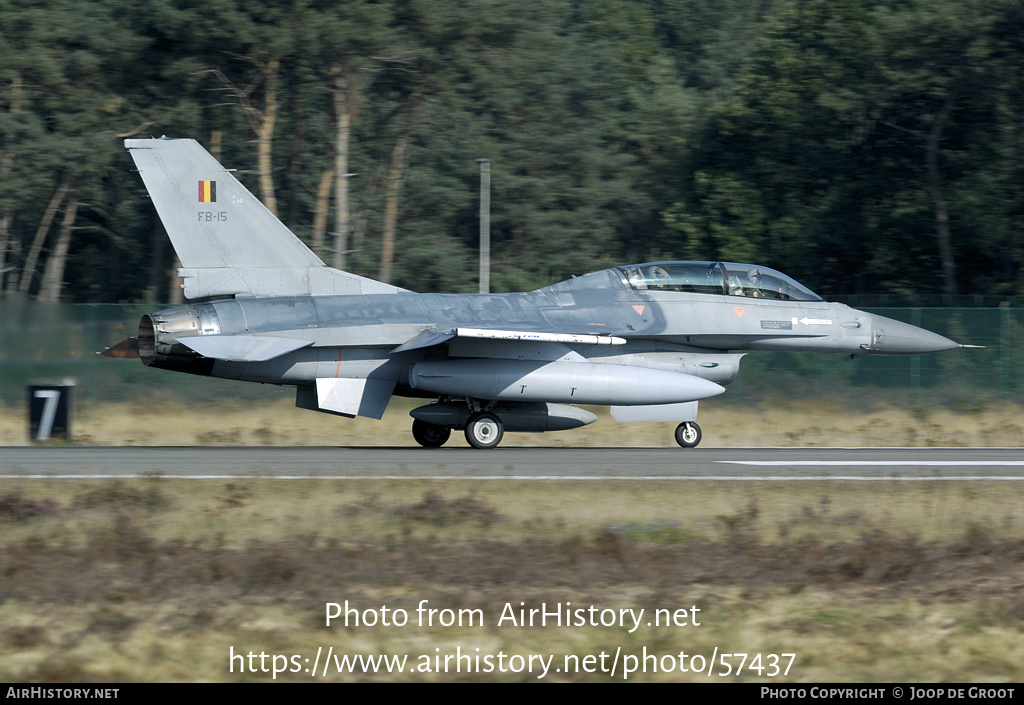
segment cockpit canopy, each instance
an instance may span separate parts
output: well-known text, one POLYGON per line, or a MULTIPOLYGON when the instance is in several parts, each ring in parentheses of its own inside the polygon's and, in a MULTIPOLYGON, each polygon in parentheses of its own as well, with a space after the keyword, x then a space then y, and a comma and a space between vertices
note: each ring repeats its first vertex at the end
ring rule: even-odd
POLYGON ((678 261, 668 261, 624 266, 610 270, 618 273, 625 284, 636 290, 669 291, 751 297, 778 300, 819 301, 823 299, 793 279, 777 271, 762 266, 722 262, 678 261))

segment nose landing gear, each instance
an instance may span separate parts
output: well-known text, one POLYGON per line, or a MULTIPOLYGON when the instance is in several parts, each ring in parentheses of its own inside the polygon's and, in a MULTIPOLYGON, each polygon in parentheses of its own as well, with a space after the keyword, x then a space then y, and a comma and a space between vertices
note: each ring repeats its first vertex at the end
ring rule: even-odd
POLYGON ((681 446, 687 448, 696 447, 700 442, 702 436, 700 428, 695 422, 685 422, 678 425, 675 431, 675 438, 677 443, 681 446))

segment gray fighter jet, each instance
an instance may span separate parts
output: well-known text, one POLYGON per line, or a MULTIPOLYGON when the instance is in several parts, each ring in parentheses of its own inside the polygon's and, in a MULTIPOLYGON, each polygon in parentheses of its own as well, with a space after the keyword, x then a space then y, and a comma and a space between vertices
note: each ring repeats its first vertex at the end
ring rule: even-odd
POLYGON ((194 140, 129 140, 125 141, 183 266, 178 271, 186 298, 230 297, 151 313, 142 317, 137 341, 130 339, 107 351, 112 356, 138 355, 147 366, 201 375, 296 387, 296 407, 345 416, 381 418, 392 395, 432 399, 411 412, 413 437, 424 447, 441 447, 458 428, 475 448, 495 448, 506 431, 540 432, 578 428, 598 418, 576 404, 608 405, 617 421, 679 421, 675 436, 681 447, 696 447, 702 436, 696 421, 698 401, 721 393, 737 375, 742 352, 753 350, 829 352, 860 355, 932 353, 959 347, 954 341, 917 327, 828 302, 784 274, 762 266, 721 262, 672 261, 612 267, 533 291, 501 294, 420 294, 328 267, 194 140))

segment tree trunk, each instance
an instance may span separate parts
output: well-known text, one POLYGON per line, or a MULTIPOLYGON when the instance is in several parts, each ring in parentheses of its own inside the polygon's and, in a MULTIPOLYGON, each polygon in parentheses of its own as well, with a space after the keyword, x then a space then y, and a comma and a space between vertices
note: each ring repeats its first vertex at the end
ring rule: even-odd
POLYGON ((56 303, 60 301, 64 275, 69 247, 79 204, 76 199, 76 195, 73 190, 69 195, 56 246, 48 258, 43 277, 39 297, 42 302, 56 303))
POLYGON ((277 87, 277 76, 279 65, 279 59, 273 59, 258 66, 263 74, 265 86, 265 108, 261 119, 256 124, 259 178, 263 203, 272 213, 277 214, 277 202, 274 189, 272 166, 272 158, 273 136, 278 108, 276 91, 277 87))
POLYGON ((421 97, 421 92, 418 87, 407 100, 402 109, 404 113, 404 123, 392 152, 386 183, 385 205, 378 279, 389 284, 392 273, 396 236, 398 211, 398 201, 403 173, 405 154, 411 135, 415 108, 421 97))
MULTIPOLYGON (((10 280, 14 280, 13 266, 7 264, 7 254, 9 250, 9 243, 11 239, 10 232, 13 215, 11 209, 5 207, 0 215, 0 299, 5 291, 4 281, 10 267, 11 271, 10 280)), ((12 155, 4 154, 2 158, 2 166, 0 166, 0 184, 6 179, 2 178, 9 172, 12 155)))
POLYGON ((183 290, 181 287, 181 282, 176 271, 183 266, 177 255, 174 259, 174 265, 172 269, 168 294, 168 303, 174 305, 180 304, 184 302, 183 290))
POLYGON ((162 274, 164 270, 166 236, 162 225, 154 225, 149 232, 149 264, 147 274, 147 286, 145 290, 145 303, 149 304, 162 303, 163 299, 158 293, 162 274))
POLYGON ((355 90, 356 79, 350 76, 344 67, 336 66, 331 69, 334 76, 334 104, 337 122, 336 142, 334 171, 335 175, 335 225, 332 266, 337 269, 345 270, 349 246, 350 216, 348 190, 350 139, 353 105, 351 92, 355 90))
POLYGON ((400 191, 404 156, 409 137, 408 132, 404 130, 399 136, 392 153, 387 177, 380 260, 378 279, 389 284, 392 272, 396 235, 399 191, 400 191))
POLYGON ((301 180, 305 168, 306 134, 305 107, 303 103, 302 96, 295 83, 290 83, 289 88, 288 100, 292 113, 292 131, 290 143, 290 154, 286 179, 288 198, 287 203, 280 204, 281 212, 278 216, 285 222, 291 224, 298 223, 306 210, 299 195, 305 190, 301 180))
POLYGON ((210 137, 210 155, 219 162, 221 161, 222 145, 222 130, 218 129, 212 129, 210 137))
MULTIPOLYGON (((8 275, 8 270, 11 269, 7 288, 13 290, 13 285, 15 278, 12 265, 7 264, 7 255, 10 249, 11 234, 10 230, 13 219, 13 210, 5 207, 0 215, 0 297, 2 297, 5 290, 5 279, 8 275)), ((20 76, 15 76, 12 80, 10 92, 12 97, 10 110, 11 114, 21 110, 20 98, 23 84, 20 76)), ((3 140, 4 153, 0 157, 0 183, 5 183, 13 163, 13 154, 7 153, 6 150, 8 139, 3 140)))
POLYGON ((325 259, 323 250, 330 202, 330 191, 334 176, 334 169, 326 169, 323 173, 317 191, 317 197, 311 239, 311 243, 314 253, 322 259, 325 259))
POLYGON ((10 238, 10 226, 12 219, 11 212, 6 209, 0 216, 0 297, 2 297, 4 290, 4 281, 7 271, 6 257, 8 250, 8 242, 10 238))
MULTIPOLYGON (((227 76, 217 69, 207 69, 207 73, 214 75, 232 95, 237 98, 256 137, 257 149, 257 170, 262 202, 276 216, 277 205, 274 189, 272 166, 272 157, 273 137, 278 109, 276 89, 280 59, 272 59, 266 62, 260 62, 250 57, 240 57, 249 61, 255 65, 264 86, 264 110, 260 111, 253 106, 249 96, 257 82, 243 90, 238 88, 227 76)), ((220 133, 216 131, 212 137, 214 142, 211 153, 219 160, 220 142, 220 133)))
POLYGON ((28 295, 39 254, 45 241, 47 235, 58 210, 69 190, 72 176, 68 174, 64 179, 54 194, 49 203, 38 228, 23 269, 18 290, 21 295, 28 295))
POLYGON ((959 92, 955 87, 947 96, 928 134, 926 146, 926 162, 928 186, 934 206, 937 232, 938 247, 941 261, 944 293, 950 295, 958 294, 955 258, 953 251, 948 211, 943 192, 939 167, 939 153, 941 136, 959 92))

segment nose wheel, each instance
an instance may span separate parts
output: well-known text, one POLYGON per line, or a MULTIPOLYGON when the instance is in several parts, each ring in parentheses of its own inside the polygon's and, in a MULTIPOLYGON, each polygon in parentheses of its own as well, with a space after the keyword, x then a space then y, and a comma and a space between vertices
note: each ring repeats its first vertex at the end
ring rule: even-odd
POLYGON ((467 442, 475 448, 484 449, 495 448, 500 442, 503 435, 503 425, 496 415, 487 412, 481 412, 469 417, 465 427, 465 435, 467 442))
POLYGON ((700 428, 695 422, 685 422, 678 425, 675 431, 675 437, 676 441, 680 446, 688 448, 696 447, 700 442, 702 436, 700 428))

